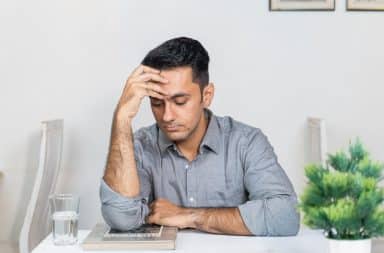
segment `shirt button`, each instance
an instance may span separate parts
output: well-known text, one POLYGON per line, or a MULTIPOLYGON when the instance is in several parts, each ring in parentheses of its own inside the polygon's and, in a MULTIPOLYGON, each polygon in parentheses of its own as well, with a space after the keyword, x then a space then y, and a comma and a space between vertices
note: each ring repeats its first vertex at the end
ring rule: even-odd
POLYGON ((185 165, 185 169, 188 169, 189 167, 189 165, 185 165))
POLYGON ((190 197, 189 200, 190 202, 194 202, 194 198, 192 197, 190 197))

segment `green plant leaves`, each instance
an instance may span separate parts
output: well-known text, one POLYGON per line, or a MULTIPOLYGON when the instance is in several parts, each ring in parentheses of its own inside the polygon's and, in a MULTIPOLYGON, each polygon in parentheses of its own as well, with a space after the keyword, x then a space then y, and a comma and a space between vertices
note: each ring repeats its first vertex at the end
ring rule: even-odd
POLYGON ((332 227, 336 233, 333 232, 331 233, 333 238, 340 238, 353 239, 359 236, 359 232, 361 225, 361 221, 358 217, 355 208, 356 208, 353 200, 348 198, 338 200, 336 203, 324 208, 323 209, 329 221, 332 225, 332 227))
POLYGON ((349 170, 350 164, 350 160, 344 152, 338 152, 334 155, 328 155, 328 164, 334 168, 334 169, 342 172, 346 172, 349 170))
POLYGON ((371 161, 368 157, 366 157, 360 161, 357 167, 357 171, 361 173, 364 177, 380 178, 381 175, 384 167, 383 164, 376 162, 371 161))
POLYGON ((366 217, 373 213, 378 206, 383 200, 383 190, 373 189, 368 191, 363 191, 358 198, 356 202, 356 212, 357 216, 361 219, 366 217))
POLYGON ((368 152, 364 149, 363 145, 359 139, 357 139, 355 143, 351 143, 349 147, 350 159, 356 163, 360 162, 363 159, 368 156, 368 152))
POLYGON ((368 238, 374 236, 384 235, 384 211, 381 207, 384 200, 384 190, 378 186, 384 167, 382 163, 372 161, 359 139, 355 143, 351 143, 349 147, 349 154, 341 151, 328 155, 327 165, 325 168, 321 165, 311 164, 305 167, 305 174, 308 180, 308 184, 300 198, 299 208, 303 211, 304 215, 303 217, 304 223, 313 228, 320 228, 325 230, 329 237, 340 239, 357 239, 368 238))
POLYGON ((341 198, 347 195, 350 190, 350 185, 353 180, 351 176, 347 173, 339 172, 340 171, 336 171, 332 173, 327 173, 323 178, 322 182, 324 191, 324 195, 329 196, 336 199, 341 198))
POLYGON ((330 230, 332 227, 332 225, 328 218, 328 217, 323 208, 308 207, 304 207, 305 211, 304 212, 304 223, 310 227, 313 228, 322 228, 326 230, 330 230))
POLYGON ((364 233, 369 237, 376 237, 381 236, 383 235, 384 227, 384 211, 382 207, 378 209, 377 209, 372 213, 368 216, 365 222, 365 228, 364 233))

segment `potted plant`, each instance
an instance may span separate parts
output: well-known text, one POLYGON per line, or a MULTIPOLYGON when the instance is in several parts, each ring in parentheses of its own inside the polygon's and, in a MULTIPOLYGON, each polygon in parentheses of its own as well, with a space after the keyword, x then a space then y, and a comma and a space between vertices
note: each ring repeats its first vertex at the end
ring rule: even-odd
POLYGON ((348 153, 341 151, 328 155, 328 159, 325 166, 318 164, 311 164, 305 167, 305 173, 308 180, 308 183, 301 197, 299 207, 303 212, 303 219, 305 224, 312 228, 322 229, 326 237, 329 241, 330 253, 334 253, 349 252, 370 253, 371 249, 371 238, 384 235, 384 210, 382 205, 384 198, 384 190, 378 184, 382 178, 383 164, 371 160, 367 152, 359 140, 350 144, 348 153))

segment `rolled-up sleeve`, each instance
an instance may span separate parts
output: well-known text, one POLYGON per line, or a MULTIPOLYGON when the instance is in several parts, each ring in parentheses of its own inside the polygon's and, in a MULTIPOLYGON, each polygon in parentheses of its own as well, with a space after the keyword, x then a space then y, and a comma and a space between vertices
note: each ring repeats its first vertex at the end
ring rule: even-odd
POLYGON ((105 221, 110 227, 121 230, 128 230, 136 228, 145 223, 145 218, 149 212, 148 204, 151 200, 151 186, 149 174, 144 170, 142 162, 142 151, 140 143, 135 141, 135 160, 140 182, 140 195, 133 198, 126 197, 112 190, 105 181, 101 178, 100 189, 101 212, 105 221))
POLYGON ((266 136, 259 130, 247 136, 247 139, 244 160, 244 181, 246 189, 249 194, 249 200, 238 207, 243 220, 248 229, 252 234, 260 236, 287 236, 296 235, 299 229, 300 219, 297 209, 297 198, 292 185, 289 179, 279 164, 276 156, 266 136))
POLYGON ((102 178, 100 188, 101 209, 103 217, 105 221, 110 227, 121 230, 127 230, 135 228, 140 226, 145 222, 145 218, 149 211, 148 210, 147 199, 140 196, 133 198, 128 198, 119 194, 111 189, 102 178))

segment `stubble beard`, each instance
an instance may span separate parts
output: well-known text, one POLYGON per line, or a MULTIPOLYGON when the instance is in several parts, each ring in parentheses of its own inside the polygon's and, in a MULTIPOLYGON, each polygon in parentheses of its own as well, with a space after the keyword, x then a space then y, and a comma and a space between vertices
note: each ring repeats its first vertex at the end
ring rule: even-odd
MULTIPOLYGON (((167 134, 167 135, 169 139, 177 144, 177 143, 181 143, 186 141, 193 136, 193 135, 197 130, 200 124, 202 119, 201 115, 200 113, 199 119, 191 130, 184 133, 180 136, 176 136, 172 138, 172 136, 171 136, 167 134)), ((175 133, 178 135, 179 135, 179 133, 175 133)), ((204 114, 204 110, 202 113, 204 114)))

